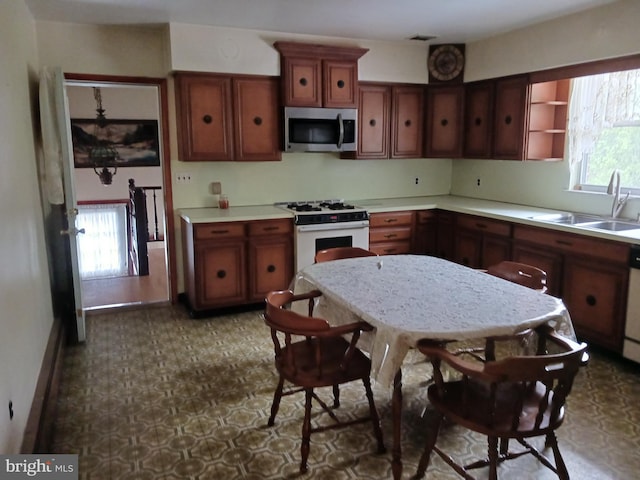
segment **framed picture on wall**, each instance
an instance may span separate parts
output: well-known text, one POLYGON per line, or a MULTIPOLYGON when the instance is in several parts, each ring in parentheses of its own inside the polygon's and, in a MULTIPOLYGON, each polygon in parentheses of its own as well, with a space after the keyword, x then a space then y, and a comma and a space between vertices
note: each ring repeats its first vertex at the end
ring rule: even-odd
POLYGON ((90 155, 92 150, 98 148, 110 148, 116 152, 115 159, 107 166, 126 167, 143 167, 160 166, 158 124, 157 120, 114 120, 108 119, 103 127, 98 126, 95 119, 71 119, 71 126, 74 161, 75 168, 94 168, 95 164, 90 155))

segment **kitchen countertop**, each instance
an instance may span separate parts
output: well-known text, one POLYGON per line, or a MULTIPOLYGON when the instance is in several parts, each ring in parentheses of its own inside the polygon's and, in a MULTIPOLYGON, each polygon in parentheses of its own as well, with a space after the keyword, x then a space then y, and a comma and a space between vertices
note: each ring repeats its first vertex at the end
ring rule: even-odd
MULTIPOLYGON (((562 212, 557 210, 457 196, 444 195, 442 196, 428 196, 382 199, 371 199, 349 200, 349 202, 364 208, 370 213, 377 213, 408 210, 438 209, 490 218, 573 233, 583 234, 588 236, 629 243, 640 243, 640 223, 637 230, 617 232, 607 231, 537 220, 530 218, 542 215, 562 212)), ((186 221, 193 224, 232 221, 246 221, 266 219, 293 218, 292 213, 272 205, 259 205, 255 206, 233 206, 228 209, 206 208, 180 209, 180 216, 186 221)))

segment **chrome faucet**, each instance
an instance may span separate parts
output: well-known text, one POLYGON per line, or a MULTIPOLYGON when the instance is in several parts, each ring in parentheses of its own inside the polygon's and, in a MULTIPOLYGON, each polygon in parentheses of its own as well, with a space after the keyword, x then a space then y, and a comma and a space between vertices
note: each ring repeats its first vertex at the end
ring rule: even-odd
POLYGON ((611 215, 612 218, 617 218, 620 212, 629 198, 629 191, 626 195, 622 200, 620 197, 621 184, 620 186, 620 173, 618 169, 616 169, 612 172, 609 184, 607 190, 607 194, 614 195, 612 206, 611 215))

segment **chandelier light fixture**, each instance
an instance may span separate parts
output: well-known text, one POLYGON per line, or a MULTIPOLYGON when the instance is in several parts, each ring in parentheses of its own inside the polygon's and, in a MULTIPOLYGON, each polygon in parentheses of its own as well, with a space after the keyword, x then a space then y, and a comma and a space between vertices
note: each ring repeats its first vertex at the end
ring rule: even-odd
POLYGON ((117 170, 116 160, 120 157, 117 151, 112 145, 108 127, 108 123, 102 103, 101 89, 98 87, 93 87, 97 115, 94 130, 94 144, 89 153, 89 160, 93 163, 94 171, 98 176, 102 184, 106 186, 111 185, 117 170))

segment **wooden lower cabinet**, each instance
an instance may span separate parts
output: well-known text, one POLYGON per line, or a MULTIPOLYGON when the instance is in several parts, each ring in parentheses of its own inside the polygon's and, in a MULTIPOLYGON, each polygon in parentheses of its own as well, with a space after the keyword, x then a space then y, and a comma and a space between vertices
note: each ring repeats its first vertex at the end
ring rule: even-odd
POLYGON ((370 214, 369 249, 378 255, 401 254, 412 253, 413 225, 413 211, 402 211, 396 212, 374 213, 370 214))
POLYGON ((413 253, 418 254, 424 254, 434 256, 437 254, 437 212, 432 210, 415 211, 415 227, 413 235, 413 253))
POLYGON ((287 288, 293 275, 293 248, 292 231, 293 227, 291 219, 281 219, 244 222, 233 222, 192 224, 182 219, 183 259, 185 278, 185 289, 190 309, 195 312, 230 306, 261 302, 268 291, 287 288))
POLYGON ((514 230, 514 260, 528 263, 547 271, 549 293, 562 298, 570 314, 573 325, 579 338, 620 353, 622 349, 627 297, 629 244, 533 227, 515 225, 514 230))
POLYGON ((473 268, 485 268, 511 258, 511 224, 507 222, 475 216, 459 214, 456 218, 456 233, 454 261, 473 268))

